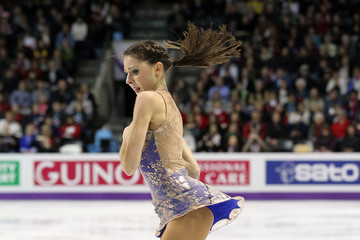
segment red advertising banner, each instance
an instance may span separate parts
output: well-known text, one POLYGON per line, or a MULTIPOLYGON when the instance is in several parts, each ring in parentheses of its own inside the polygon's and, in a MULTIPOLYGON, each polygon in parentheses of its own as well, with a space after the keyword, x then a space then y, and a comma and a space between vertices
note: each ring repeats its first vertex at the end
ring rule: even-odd
POLYGON ((201 171, 200 176, 200 180, 210 185, 222 185, 235 186, 233 185, 242 186, 249 185, 250 183, 249 165, 249 161, 210 161, 204 160, 198 163, 201 171))
POLYGON ((86 161, 34 161, 34 184, 38 186, 52 186, 56 185, 67 186, 90 186, 119 185, 124 186, 143 185, 144 181, 139 171, 136 171, 132 176, 128 176, 122 172, 120 162, 118 161, 97 161, 90 160, 86 161))
MULTIPOLYGON (((98 161, 94 160, 78 161, 51 161, 43 160, 34 162, 34 186, 112 186, 116 185, 125 186, 143 185, 146 183, 138 170, 131 176, 127 176, 121 169, 120 161, 98 161)), ((201 171, 200 180, 210 185, 243 186, 249 185, 250 181, 249 168, 249 161, 216 161, 202 160, 198 162, 201 171)))

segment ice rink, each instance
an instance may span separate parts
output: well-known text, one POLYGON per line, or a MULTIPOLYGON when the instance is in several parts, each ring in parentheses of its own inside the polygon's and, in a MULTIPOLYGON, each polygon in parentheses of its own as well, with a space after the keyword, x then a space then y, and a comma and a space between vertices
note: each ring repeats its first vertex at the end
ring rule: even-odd
MULTIPOLYGON (((0 201, 0 240, 155 240, 154 234, 158 224, 158 219, 154 212, 151 201, 47 201, 29 201, 0 201)), ((344 240, 360 239, 360 201, 252 201, 248 200, 245 204, 244 210, 236 221, 209 235, 208 240, 242 240, 246 239, 257 240, 282 239, 331 240, 329 239, 344 240)))

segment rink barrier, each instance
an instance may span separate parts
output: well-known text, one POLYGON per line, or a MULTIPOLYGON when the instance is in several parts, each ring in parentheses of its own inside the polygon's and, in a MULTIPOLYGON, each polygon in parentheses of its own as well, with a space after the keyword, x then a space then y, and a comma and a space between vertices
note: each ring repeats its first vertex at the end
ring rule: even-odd
MULTIPOLYGON (((347 199, 351 200, 360 199, 360 154, 324 153, 295 154, 283 153, 253 154, 240 154, 202 153, 194 155, 201 169, 200 180, 232 196, 239 195, 247 199, 260 200, 285 200, 292 199, 297 200, 312 199, 347 199)), ((77 155, 55 154, 0 154, 0 199, 22 199, 26 200, 39 199, 69 199, 110 200, 114 199, 137 200, 151 199, 149 190, 139 171, 129 177, 122 172, 120 162, 117 154, 85 154, 77 155)))
MULTIPOLYGON (((0 193, 0 200, 151 200, 151 196, 150 193, 81 193, 52 193, 0 193)), ((243 196, 247 200, 360 200, 360 193, 291 193, 276 192, 272 193, 227 193, 231 196, 243 196)))

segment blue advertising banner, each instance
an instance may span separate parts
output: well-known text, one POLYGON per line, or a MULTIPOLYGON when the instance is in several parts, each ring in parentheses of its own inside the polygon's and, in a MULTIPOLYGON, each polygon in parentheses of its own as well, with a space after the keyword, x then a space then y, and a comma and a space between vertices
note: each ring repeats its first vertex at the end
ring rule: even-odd
POLYGON ((266 184, 320 184, 360 184, 360 161, 320 161, 316 160, 310 161, 285 161, 266 161, 266 184))

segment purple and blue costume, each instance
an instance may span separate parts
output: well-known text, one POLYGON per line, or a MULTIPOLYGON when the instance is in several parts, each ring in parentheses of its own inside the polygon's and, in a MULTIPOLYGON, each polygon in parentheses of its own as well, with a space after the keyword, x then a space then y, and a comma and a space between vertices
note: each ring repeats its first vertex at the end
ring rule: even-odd
POLYGON ((160 237, 166 226, 169 221, 182 216, 189 212, 206 206, 211 210, 214 216, 214 222, 210 231, 213 231, 231 222, 240 214, 245 199, 241 197, 231 197, 196 179, 189 176, 187 171, 184 166, 185 161, 182 157, 183 147, 182 139, 183 135, 182 119, 179 111, 169 92, 167 91, 156 91, 163 97, 166 107, 166 119, 163 125, 157 129, 148 131, 145 143, 143 150, 139 169, 150 188, 155 210, 160 219, 160 225, 156 233, 156 237, 160 237))

